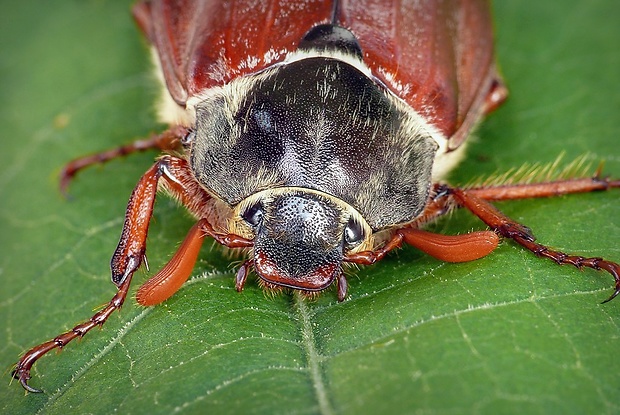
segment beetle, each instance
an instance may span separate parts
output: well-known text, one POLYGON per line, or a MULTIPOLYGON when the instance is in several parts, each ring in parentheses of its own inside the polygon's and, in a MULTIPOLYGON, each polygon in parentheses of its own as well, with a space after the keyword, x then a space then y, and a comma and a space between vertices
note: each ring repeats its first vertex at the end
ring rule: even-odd
POLYGON ((441 260, 456 262, 476 260, 493 252, 501 237, 509 238, 536 254, 560 263, 608 271, 615 279, 615 290, 606 302, 620 294, 620 265, 611 261, 565 254, 538 243, 530 230, 499 212, 490 202, 619 188, 620 181, 601 177, 562 179, 534 184, 510 184, 464 188, 448 186, 444 178, 464 156, 468 136, 482 118, 503 103, 508 93, 494 63, 491 11, 487 0, 400 2, 316 0, 300 3, 284 1, 255 2, 239 0, 233 2, 152 0, 138 3, 133 11, 138 25, 153 46, 154 60, 164 88, 160 104, 162 120, 171 128, 140 142, 69 162, 60 177, 63 192, 75 174, 87 166, 136 151, 160 148, 164 153, 141 178, 130 196, 120 240, 111 260, 112 280, 119 289, 106 307, 72 329, 24 353, 12 374, 28 392, 41 392, 28 384, 31 368, 40 357, 103 324, 126 300, 133 274, 145 260, 148 229, 158 189, 179 200, 198 220, 167 265, 137 290, 136 301, 145 306, 160 304, 176 292, 190 275, 204 239, 209 235, 226 248, 246 250, 248 258, 237 271, 235 285, 240 292, 252 270, 260 283, 268 290, 293 289, 311 297, 336 284, 338 301, 345 301, 348 286, 342 267, 348 263, 370 265, 384 258, 390 251, 407 243, 441 260), (469 210, 491 229, 460 235, 441 235, 422 230, 424 225, 461 206, 469 210))

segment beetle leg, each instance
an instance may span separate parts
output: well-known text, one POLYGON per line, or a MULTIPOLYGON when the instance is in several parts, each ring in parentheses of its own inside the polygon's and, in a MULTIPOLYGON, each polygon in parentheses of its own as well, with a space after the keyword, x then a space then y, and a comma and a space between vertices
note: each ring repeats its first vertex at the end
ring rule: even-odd
POLYGON ((205 204, 211 197, 196 182, 186 160, 170 156, 163 156, 142 178, 131 197, 128 205, 125 223, 121 239, 112 260, 113 280, 117 284, 122 283, 122 276, 136 269, 139 263, 129 271, 128 265, 132 258, 142 258, 146 250, 146 238, 158 184, 163 185, 172 196, 176 198, 193 213, 202 219, 194 225, 173 257, 159 272, 140 287, 136 299, 141 305, 148 306, 158 304, 173 295, 189 277, 196 261, 205 236, 211 236, 219 243, 229 248, 241 248, 253 246, 253 242, 237 235, 217 232, 204 216, 208 211, 205 204))
POLYGON ((595 179, 579 179, 545 183, 534 185, 523 185, 505 186, 494 192, 494 188, 465 190, 459 189, 451 189, 451 193, 459 203, 473 213, 500 235, 512 239, 538 256, 550 259, 560 265, 570 264, 580 269, 585 267, 609 272, 615 278, 615 290, 605 302, 612 300, 620 293, 620 264, 599 258, 593 258, 567 254, 559 251, 553 250, 537 242, 529 229, 507 217, 491 204, 488 200, 501 200, 513 198, 534 197, 541 197, 568 193, 583 192, 606 189, 620 186, 620 181, 613 181, 605 179, 593 178, 595 179), (526 190, 532 190, 529 194, 526 190))
MULTIPOLYGON (((599 176, 601 171, 597 171, 594 177, 551 181, 552 182, 518 184, 478 187, 463 189, 468 194, 489 201, 500 201, 533 198, 550 197, 574 193, 585 193, 595 191, 605 191, 614 188, 620 188, 620 180, 615 180, 599 176)), ((414 227, 419 228, 462 206, 454 197, 452 188, 443 184, 436 184, 432 191, 433 195, 422 213, 413 223, 414 227)))
MULTIPOLYGON (((148 189, 149 195, 140 194, 138 198, 144 206, 134 207, 131 202, 135 197, 131 197, 127 212, 126 227, 131 238, 122 237, 112 262, 121 268, 112 275, 119 275, 123 268, 122 260, 132 255, 126 246, 133 243, 143 248, 133 248, 134 256, 145 249, 145 240, 148 229, 148 218, 139 219, 139 215, 150 215, 155 194, 149 192, 159 184, 163 186, 171 196, 179 200, 188 210, 201 219, 194 225, 173 257, 157 274, 152 277, 139 288, 136 298, 141 305, 148 306, 159 304, 175 293, 189 277, 196 261, 205 236, 213 237, 217 242, 229 248, 244 248, 253 246, 252 241, 233 234, 216 232, 205 216, 209 215, 209 208, 207 204, 211 197, 196 181, 186 160, 164 155, 152 169, 156 169, 156 174, 146 174, 144 180, 149 183, 136 188, 148 189), (141 227, 133 230, 132 226, 141 227)), ((239 271, 247 273, 247 265, 239 271)))
POLYGON ((24 354, 15 366, 11 376, 19 381, 26 391, 37 393, 44 391, 29 386, 27 382, 31 378, 30 371, 35 362, 44 355, 57 348, 61 349, 68 343, 76 338, 81 338, 94 327, 103 325, 112 313, 121 307, 127 295, 129 287, 131 281, 131 277, 127 277, 119 287, 118 291, 106 306, 95 314, 88 320, 75 326, 70 330, 57 336, 51 340, 34 347, 24 354))
POLYGON ((158 304, 166 300, 177 291, 185 282, 189 277, 196 261, 205 236, 208 235, 201 229, 207 219, 202 219, 193 226, 173 257, 156 275, 152 277, 138 289, 136 296, 137 302, 144 306, 150 306, 158 304))
POLYGON ((31 377, 30 371, 35 362, 45 354, 57 348, 61 349, 75 338, 82 337, 96 326, 102 326, 116 309, 120 309, 126 298, 133 274, 143 260, 146 249, 146 240, 149 222, 152 214, 158 182, 162 176, 167 177, 168 167, 176 161, 186 163, 182 160, 165 155, 143 175, 133 192, 128 203, 125 221, 119 243, 111 261, 112 280, 118 287, 118 291, 106 306, 95 314, 88 320, 77 325, 67 332, 63 333, 51 340, 34 347, 25 353, 17 363, 12 373, 13 377, 17 379, 26 390, 32 392, 41 392, 41 390, 30 387, 27 383, 31 377))
POLYGON ((512 200, 530 198, 551 197, 574 193, 585 193, 595 191, 605 191, 614 188, 620 188, 620 180, 600 176, 600 172, 598 170, 594 177, 551 181, 551 182, 504 185, 485 187, 466 189, 465 191, 469 194, 488 201, 512 200))
POLYGON ((392 250, 401 246, 405 236, 397 230, 388 241, 382 246, 375 250, 368 250, 346 255, 342 261, 355 263, 363 265, 371 265, 381 260, 392 250))
POLYGON ((141 264, 146 252, 146 240, 148 232, 148 228, 152 214, 159 180, 167 170, 166 163, 169 156, 161 159, 148 170, 142 177, 131 194, 126 211, 125 219, 119 242, 111 260, 112 281, 119 287, 126 278, 130 277, 141 264))
MULTIPOLYGON (((207 220, 203 218, 193 226, 173 257, 156 275, 152 277, 139 288, 136 295, 137 302, 144 306, 152 306, 163 302, 179 290, 191 274, 205 237, 210 236, 219 241, 231 242, 224 245, 230 248, 251 246, 251 241, 239 237, 235 235, 214 233, 207 220)), ((246 280, 250 265, 250 261, 245 261, 237 272, 236 285, 237 291, 241 291, 246 280)))
POLYGON ((137 152, 141 152, 153 149, 159 149, 163 151, 169 151, 178 148, 182 138, 186 136, 188 132, 187 128, 179 126, 175 126, 159 134, 155 134, 143 140, 137 140, 129 144, 98 153, 93 154, 77 158, 67 163, 64 167, 60 174, 59 186, 62 194, 66 196, 68 187, 71 181, 78 172, 94 164, 104 163, 113 159, 137 152))
POLYGON ((507 185, 466 189, 451 188, 445 185, 436 185, 433 191, 434 195, 421 215, 411 226, 397 230, 385 245, 374 251, 365 251, 349 255, 343 260, 365 265, 370 265, 382 259, 388 252, 406 242, 439 259, 454 262, 468 261, 485 256, 497 246, 497 238, 490 235, 490 231, 474 232, 469 234, 453 236, 436 235, 417 228, 438 218, 459 207, 465 207, 473 213, 500 235, 514 240, 537 255, 548 258, 561 265, 569 264, 581 269, 585 267, 609 272, 615 278, 615 290, 605 302, 609 301, 620 294, 620 264, 602 259, 571 255, 556 251, 536 242, 530 229, 507 217, 489 202, 494 201, 557 196, 565 194, 607 190, 620 187, 620 181, 601 177, 598 171, 595 177, 563 180, 541 183, 507 185))
POLYGON ((424 252, 440 260, 448 262, 465 262, 475 260, 483 257, 491 253, 498 245, 499 239, 496 233, 492 231, 479 231, 458 235, 444 235, 434 233, 410 227, 397 231, 403 234, 404 241, 424 252))
POLYGON ((413 227, 405 227, 395 231, 390 240, 380 248, 374 251, 365 251, 348 255, 344 261, 366 265, 370 265, 382 259, 391 250, 401 246, 403 241, 438 259, 449 262, 464 262, 479 259, 491 253, 497 246, 499 242, 498 236, 492 231, 480 231, 459 235, 443 235, 426 231, 413 227))

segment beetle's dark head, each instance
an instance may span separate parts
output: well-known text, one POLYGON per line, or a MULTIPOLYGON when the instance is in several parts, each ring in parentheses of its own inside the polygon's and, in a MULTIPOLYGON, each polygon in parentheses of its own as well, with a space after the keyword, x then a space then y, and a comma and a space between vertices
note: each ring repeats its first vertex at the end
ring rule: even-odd
POLYGON ((258 193, 239 205, 239 217, 254 231, 254 270, 267 286, 281 286, 309 292, 314 292, 326 289, 340 276, 344 253, 362 245, 371 232, 363 219, 351 208, 329 196, 319 192, 296 188, 286 188, 258 193))

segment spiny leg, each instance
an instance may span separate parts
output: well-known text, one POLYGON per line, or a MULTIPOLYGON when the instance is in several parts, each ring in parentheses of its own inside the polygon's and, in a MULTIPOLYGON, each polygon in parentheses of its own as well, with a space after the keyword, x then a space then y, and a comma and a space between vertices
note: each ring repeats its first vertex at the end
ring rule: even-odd
POLYGON ((131 273, 125 279, 114 296, 104 308, 95 314, 88 320, 75 326, 70 330, 57 336, 51 340, 34 347, 24 354, 17 364, 12 372, 12 376, 19 381, 25 390, 35 393, 40 393, 44 391, 29 386, 27 382, 31 378, 30 371, 35 362, 44 355, 57 348, 62 349, 66 344, 79 337, 80 338, 93 328, 97 326, 102 326, 109 317, 115 310, 120 309, 126 298, 131 281, 131 273))
MULTIPOLYGON (((575 193, 586 193, 596 191, 605 191, 615 188, 620 188, 620 180, 602 177, 599 172, 592 178, 581 178, 534 183, 486 186, 461 189, 469 194, 488 201, 501 201, 560 196, 575 193)), ((453 188, 443 184, 436 184, 431 191, 433 195, 429 201, 423 213, 410 226, 419 228, 444 216, 455 209, 463 207, 452 193, 453 188)))
POLYGON ((620 188, 620 180, 604 178, 598 172, 593 178, 582 178, 536 183, 504 185, 465 189, 452 188, 445 185, 434 185, 433 196, 418 219, 409 226, 396 231, 387 243, 373 251, 365 251, 346 256, 345 261, 366 265, 372 264, 384 258, 387 253, 406 242, 439 259, 454 262, 473 260, 490 253, 498 243, 483 232, 452 236, 447 236, 428 233, 419 229, 425 224, 433 221, 459 207, 465 207, 473 213, 500 235, 512 239, 537 255, 548 258, 559 264, 569 264, 579 268, 585 267, 609 272, 615 278, 615 290, 605 303, 620 294, 620 264, 600 258, 590 258, 562 253, 535 242, 535 238, 528 228, 510 219, 494 207, 489 201, 497 201, 557 196, 567 194, 609 190, 613 188, 620 188))
POLYGON ((604 191, 620 187, 620 180, 601 177, 598 171, 595 176, 590 178, 578 178, 537 183, 513 184, 464 189, 452 188, 445 185, 436 185, 433 190, 434 196, 429 202, 423 214, 415 223, 419 226, 432 221, 458 207, 465 207, 473 213, 500 235, 514 240, 522 246, 536 254, 553 260, 559 264, 569 264, 579 268, 585 267, 609 272, 615 278, 615 289, 613 293, 605 302, 609 301, 620 294, 620 267, 617 263, 599 258, 590 258, 574 255, 569 255, 549 248, 536 242, 529 228, 514 221, 506 216, 493 206, 489 201, 498 201, 547 197, 576 193, 585 193, 595 191, 604 191))
MULTIPOLYGON (((27 383, 31 377, 30 371, 35 362, 44 355, 54 349, 63 347, 77 337, 82 337, 95 326, 102 326, 112 313, 121 307, 126 298, 133 274, 139 267, 145 258, 148 229, 159 184, 163 184, 173 196, 177 197, 189 210, 197 215, 204 214, 206 203, 210 197, 195 181, 186 160, 170 156, 163 156, 145 173, 136 186, 128 202, 124 224, 120 240, 111 261, 112 280, 118 287, 118 291, 106 307, 94 315, 87 321, 77 325, 71 330, 27 351, 16 365, 13 375, 29 392, 41 392, 41 390, 30 387, 27 383)), ((146 305, 152 305, 164 300, 174 293, 191 272, 204 236, 211 236, 219 243, 230 248, 246 248, 252 246, 252 241, 233 234, 216 232, 206 219, 201 219, 192 229, 177 253, 165 267, 145 284, 142 295, 138 294, 138 299, 143 298, 146 305), (154 284, 160 287, 153 288, 154 284)))
MULTIPOLYGON (((208 203, 212 198, 196 180, 187 161, 183 159, 165 156, 161 159, 166 172, 165 179, 159 183, 165 188, 169 195, 178 200, 195 216, 199 218, 198 222, 193 226, 173 257, 157 274, 152 277, 139 288, 136 298, 141 305, 150 306, 161 303, 174 294, 190 276, 198 256, 204 237, 208 236, 213 238, 217 242, 229 248, 247 248, 253 246, 252 241, 234 234, 216 231, 206 218, 212 215, 212 206, 208 203)), ((246 277, 249 270, 248 264, 239 271, 245 271, 246 277)))
POLYGON ((615 188, 620 188, 620 179, 611 179, 607 177, 601 177, 598 171, 594 177, 550 181, 548 182, 504 185, 463 189, 469 194, 488 201, 495 201, 512 200, 532 198, 552 197, 576 193, 587 193, 595 191, 606 191, 615 188))
POLYGON ((17 379, 26 390, 32 392, 41 392, 41 390, 30 387, 27 383, 31 377, 30 371, 35 362, 44 355, 56 348, 60 349, 76 338, 82 337, 95 327, 103 325, 115 310, 120 309, 126 298, 133 274, 139 267, 143 261, 146 250, 146 240, 159 180, 163 177, 170 178, 165 174, 169 171, 168 165, 176 159, 170 156, 166 156, 161 159, 144 174, 133 191, 128 203, 124 224, 119 243, 111 261, 112 280, 118 286, 118 290, 107 306, 95 314, 88 320, 77 325, 72 329, 50 340, 27 351, 17 363, 12 373, 13 377, 17 379))
MULTIPOLYGON (((145 306, 150 306, 158 304, 164 301, 176 292, 190 276, 196 261, 205 236, 213 237, 217 242, 229 248, 245 248, 253 246, 252 241, 234 234, 217 232, 206 218, 210 210, 207 202, 212 198, 196 181, 192 173, 191 168, 186 160, 170 156, 163 156, 152 169, 157 169, 158 173, 156 180, 152 180, 144 187, 156 191, 159 184, 166 188, 169 194, 180 201, 186 208, 200 219, 191 229, 175 254, 163 268, 140 287, 136 296, 138 303, 145 306)), ((123 236, 112 259, 113 279, 118 285, 117 277, 122 269, 115 270, 125 259, 130 257, 132 252, 141 252, 144 257, 148 223, 153 209, 154 195, 149 206, 138 209, 132 207, 133 194, 128 209, 128 218, 123 232, 142 237, 132 240, 123 236), (131 242, 136 243, 135 247, 127 246, 131 242), (132 228, 142 225, 142 229, 132 228)))
POLYGON ((169 129, 159 134, 155 134, 143 140, 137 140, 129 144, 97 153, 84 156, 74 159, 66 164, 60 174, 59 186, 62 194, 66 195, 69 184, 78 172, 92 165, 97 164, 104 163, 116 158, 121 157, 137 152, 141 152, 153 149, 159 149, 163 151, 170 151, 178 148, 181 144, 182 140, 190 132, 187 128, 179 126, 174 126, 169 129))
MULTIPOLYGON (((620 294, 620 265, 614 262, 595 257, 585 257, 577 255, 571 255, 552 249, 536 242, 530 229, 504 215, 488 201, 477 196, 475 192, 459 189, 452 189, 451 192, 459 203, 477 216, 492 229, 504 237, 512 239, 538 256, 550 259, 560 265, 570 264, 579 269, 584 267, 607 271, 615 278, 615 289, 611 296, 603 302, 608 302, 620 294)), ((493 196, 487 192, 487 196, 493 196)))

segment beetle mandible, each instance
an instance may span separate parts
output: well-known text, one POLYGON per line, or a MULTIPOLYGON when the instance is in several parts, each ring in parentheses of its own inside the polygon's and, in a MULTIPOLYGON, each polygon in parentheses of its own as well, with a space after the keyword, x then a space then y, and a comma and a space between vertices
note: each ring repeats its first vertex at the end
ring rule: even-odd
POLYGON ((63 192, 78 170, 135 151, 157 148, 165 152, 138 182, 129 200, 120 240, 111 261, 112 279, 119 289, 107 306, 71 330, 29 350, 18 362, 12 374, 28 392, 41 392, 27 384, 32 366, 40 357, 103 324, 124 303, 134 273, 144 262, 148 229, 158 188, 177 199, 198 219, 169 263, 138 290, 136 300, 146 306, 158 304, 173 295, 190 275, 205 236, 229 248, 244 248, 250 253, 236 274, 236 290, 241 291, 251 270, 266 289, 294 289, 311 296, 336 284, 338 301, 346 299, 347 284, 342 265, 348 263, 371 265, 405 242, 441 260, 455 262, 475 260, 494 251, 500 236, 509 238, 538 255, 562 264, 605 270, 615 278, 615 289, 607 302, 620 293, 620 264, 605 260, 564 254, 537 243, 530 230, 499 212, 489 201, 549 196, 620 187, 620 181, 599 177, 552 181, 536 184, 511 184, 463 189, 446 185, 444 178, 463 156, 469 134, 481 119, 503 102, 508 94, 494 62, 491 15, 488 0, 441 1, 351 2, 332 0, 305 1, 303 14, 296 2, 277 0, 258 2, 239 0, 233 2, 155 0, 138 3, 133 10, 136 21, 152 45, 157 68, 165 88, 160 105, 162 118, 171 128, 145 141, 69 162, 60 178, 63 192), (491 229, 457 236, 435 235, 420 228, 459 206, 468 209, 491 229))

